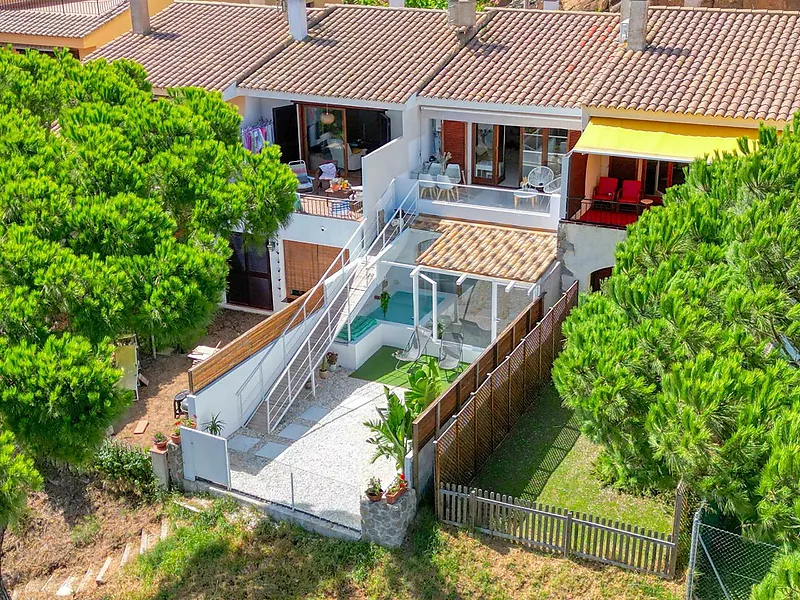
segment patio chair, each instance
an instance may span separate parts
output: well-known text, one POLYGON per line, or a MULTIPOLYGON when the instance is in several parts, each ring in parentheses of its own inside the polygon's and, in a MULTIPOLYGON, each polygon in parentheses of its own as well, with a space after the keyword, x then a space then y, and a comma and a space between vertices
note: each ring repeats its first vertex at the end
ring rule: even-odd
POLYGON ((459 184, 462 182, 462 175, 460 165, 453 163, 447 165, 445 172, 445 175, 449 177, 454 183, 459 184))
POLYGON ((459 191, 458 186, 453 183, 450 177, 446 175, 438 175, 436 185, 438 192, 438 196, 440 199, 443 194, 451 201, 458 201, 459 197, 459 191))
POLYGON ((435 162, 430 165, 428 173, 430 175, 435 179, 437 177, 442 174, 441 167, 440 163, 436 162, 435 162))
POLYGON ((442 337, 438 360, 438 364, 441 369, 447 371, 456 371, 461 369, 463 356, 463 338, 461 334, 452 332, 445 332, 442 337))
POLYGON ((619 202, 620 208, 626 205, 635 209, 637 211, 642 197, 642 185, 641 181, 635 180, 624 180, 619 192, 617 201, 619 202))
POLYGON ((537 189, 542 189, 544 186, 553 181, 554 177, 554 172, 549 167, 543 166, 535 166, 529 171, 527 178, 529 185, 537 189))
POLYGON ((305 161, 301 160, 294 161, 290 161, 288 165, 297 178, 298 182, 297 190, 301 192, 306 191, 313 191, 314 184, 312 179, 308 173, 305 161))
POLYGON ((403 363, 411 363, 412 366, 419 362, 423 355, 429 336, 428 332, 419 327, 415 327, 413 332, 404 350, 399 350, 393 353, 393 357, 397 360, 396 369, 399 369, 403 363))
POLYGON ((419 187, 420 191, 419 193, 420 197, 425 197, 426 195, 432 199, 436 190, 435 178, 431 174, 421 173, 419 175, 419 187))
POLYGON ((327 161, 320 164, 319 169, 319 173, 317 178, 320 182, 323 181, 330 181, 338 177, 338 164, 334 161, 327 161))
POLYGON ((598 184, 593 190, 592 199, 593 200, 608 202, 613 202, 617 193, 617 189, 619 183, 618 179, 609 177, 600 177, 598 184))

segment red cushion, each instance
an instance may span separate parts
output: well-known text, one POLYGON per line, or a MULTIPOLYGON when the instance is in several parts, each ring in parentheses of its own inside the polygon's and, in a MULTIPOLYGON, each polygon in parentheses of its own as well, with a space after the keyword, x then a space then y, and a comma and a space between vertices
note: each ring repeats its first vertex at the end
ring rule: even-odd
POLYGON ((635 203, 639 202, 641 197, 642 183, 637 180, 625 180, 623 182, 619 200, 620 202, 635 203))

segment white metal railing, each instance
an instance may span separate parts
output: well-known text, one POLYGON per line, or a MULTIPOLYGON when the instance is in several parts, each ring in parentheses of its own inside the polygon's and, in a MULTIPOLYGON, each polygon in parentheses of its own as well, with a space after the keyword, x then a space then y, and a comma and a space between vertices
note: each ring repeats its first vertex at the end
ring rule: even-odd
POLYGON ((389 244, 414 222, 418 214, 417 203, 418 191, 415 184, 410 190, 365 253, 356 261, 350 261, 354 266, 343 272, 337 283, 337 290, 333 293, 301 346, 294 354, 264 398, 268 431, 274 431, 297 395, 304 387, 307 381, 311 381, 312 389, 316 393, 315 369, 343 326, 347 327, 349 341, 352 311, 374 282, 379 257, 389 244))

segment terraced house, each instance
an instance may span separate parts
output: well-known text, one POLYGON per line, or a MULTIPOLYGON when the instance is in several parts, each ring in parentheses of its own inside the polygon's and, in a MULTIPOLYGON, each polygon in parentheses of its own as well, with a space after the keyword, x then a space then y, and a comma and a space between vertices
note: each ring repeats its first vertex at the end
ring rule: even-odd
MULTIPOLYGON (((183 452, 192 475, 280 504, 289 479, 276 431, 308 406, 304 399, 326 393, 315 372, 328 351, 337 353, 339 365, 356 370, 385 345, 471 363, 537 297, 546 310, 576 280, 582 290, 597 288, 613 267, 615 246, 641 214, 660 204, 665 190, 683 180, 683 167, 696 158, 736 149, 739 136, 755 138, 760 122, 783 126, 800 106, 800 13, 649 6, 647 0, 625 0, 620 14, 502 9, 475 12, 475 2, 452 0, 448 10, 336 5, 310 9, 300 0, 290 0, 281 8, 178 0, 153 17, 148 31, 129 31, 90 55, 88 59, 125 57, 143 64, 156 91, 175 86, 199 86, 219 91, 242 114, 242 142, 254 152, 273 142, 298 175, 298 213, 277 239, 258 251, 242 247, 241 232, 232 232, 233 255, 225 306, 265 312, 264 322, 190 371, 189 412, 202 422, 218 413, 227 424, 225 438, 183 452)), ((310 441, 299 429, 284 458, 297 448, 313 446, 322 459, 296 458, 307 469, 317 468, 359 486, 369 468, 367 461, 336 462, 338 439, 321 433, 310 441)), ((322 486, 306 511, 351 531, 358 528, 358 490, 322 486)), ((415 486, 423 488, 430 475, 430 444, 413 457, 415 486)))

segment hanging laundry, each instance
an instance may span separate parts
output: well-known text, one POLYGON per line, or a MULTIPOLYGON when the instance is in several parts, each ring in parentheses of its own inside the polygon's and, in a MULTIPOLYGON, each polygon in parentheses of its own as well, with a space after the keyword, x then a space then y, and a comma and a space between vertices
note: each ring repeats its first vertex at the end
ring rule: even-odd
POLYGON ((274 144, 274 132, 272 120, 267 120, 263 119, 253 125, 241 128, 241 135, 243 146, 248 150, 254 153, 260 153, 263 149, 265 145, 274 144))

